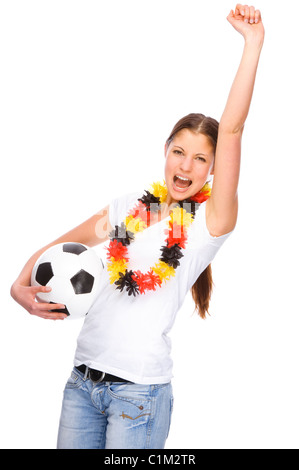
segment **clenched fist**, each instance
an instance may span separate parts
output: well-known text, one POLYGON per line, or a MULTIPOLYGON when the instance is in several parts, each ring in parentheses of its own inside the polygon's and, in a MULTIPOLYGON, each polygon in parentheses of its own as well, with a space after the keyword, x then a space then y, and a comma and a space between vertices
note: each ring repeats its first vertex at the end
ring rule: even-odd
POLYGON ((238 32, 243 36, 245 40, 254 39, 260 42, 263 42, 264 36, 264 27, 262 21, 261 14, 260 10, 255 9, 255 7, 246 5, 237 4, 234 12, 232 9, 227 18, 227 19, 238 32))

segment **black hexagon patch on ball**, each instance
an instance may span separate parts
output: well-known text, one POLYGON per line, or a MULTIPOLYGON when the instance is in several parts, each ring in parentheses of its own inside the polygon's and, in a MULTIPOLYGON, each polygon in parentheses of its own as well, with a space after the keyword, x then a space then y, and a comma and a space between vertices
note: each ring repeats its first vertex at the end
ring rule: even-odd
POLYGON ((41 263, 38 267, 36 274, 36 280, 40 285, 45 286, 50 280, 54 275, 51 264, 50 262, 44 262, 46 263, 41 263))
POLYGON ((74 290, 76 294, 86 294, 91 293, 94 282, 94 276, 93 276, 85 271, 85 270, 81 269, 77 274, 73 276, 70 280, 73 286, 74 290))
POLYGON ((83 252, 87 250, 88 249, 84 246, 80 244, 76 243, 65 243, 63 246, 63 252, 66 252, 74 254, 79 255, 83 252))
MULTIPOLYGON (((70 316, 70 314, 67 308, 66 307, 62 309, 53 309, 50 311, 54 312, 63 313, 67 315, 68 316, 70 316)), ((55 304, 55 302, 50 301, 49 303, 51 304, 55 304)))

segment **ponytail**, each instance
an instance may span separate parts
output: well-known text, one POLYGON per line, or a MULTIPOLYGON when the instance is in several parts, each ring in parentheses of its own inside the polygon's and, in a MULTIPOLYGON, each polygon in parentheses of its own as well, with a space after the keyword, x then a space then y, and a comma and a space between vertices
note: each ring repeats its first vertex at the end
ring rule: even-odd
POLYGON ((192 296, 195 303, 195 309, 202 319, 206 319, 206 313, 209 314, 208 310, 212 292, 213 286, 212 274, 211 263, 201 274, 198 278, 194 285, 192 286, 191 291, 192 296))

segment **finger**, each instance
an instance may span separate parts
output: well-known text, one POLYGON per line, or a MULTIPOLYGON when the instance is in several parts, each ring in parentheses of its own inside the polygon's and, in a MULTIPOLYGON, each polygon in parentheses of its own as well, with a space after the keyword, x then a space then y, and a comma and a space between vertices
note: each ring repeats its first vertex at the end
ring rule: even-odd
POLYGON ((244 5, 244 13, 245 11, 244 18, 244 22, 247 23, 249 22, 250 18, 250 9, 248 5, 244 5))
POLYGON ((29 309, 29 313, 35 316, 46 319, 61 320, 65 319, 67 317, 66 313, 58 312, 53 312, 48 307, 46 310, 45 306, 47 306, 51 308, 56 305, 61 306, 60 304, 47 304, 43 303, 39 304, 36 303, 36 304, 32 306, 33 307, 29 309))
POLYGON ((42 292, 46 293, 51 291, 52 290, 50 286, 32 286, 31 288, 34 294, 35 293, 42 292))
POLYGON ((235 10, 235 15, 237 16, 242 15, 240 16, 244 16, 245 12, 244 7, 242 4, 237 4, 235 10))
POLYGON ((67 316, 66 314, 65 314, 53 312, 48 312, 48 314, 46 314, 45 319, 56 320, 63 320, 68 317, 67 316))
POLYGON ((260 10, 256 10, 255 13, 255 23, 259 23, 257 22, 261 21, 261 14, 260 10))
POLYGON ((64 314, 55 313, 47 311, 35 316, 41 318, 49 320, 64 320, 68 316, 64 314))
POLYGON ((53 311, 58 310, 65 310, 65 305, 61 304, 49 303, 38 303, 37 306, 38 309, 43 310, 53 311))
POLYGON ((227 17, 228 22, 229 21, 233 19, 234 17, 234 13, 232 9, 227 17))
POLYGON ((252 5, 249 9, 250 18, 249 19, 250 24, 253 24, 255 21, 255 9, 252 5))

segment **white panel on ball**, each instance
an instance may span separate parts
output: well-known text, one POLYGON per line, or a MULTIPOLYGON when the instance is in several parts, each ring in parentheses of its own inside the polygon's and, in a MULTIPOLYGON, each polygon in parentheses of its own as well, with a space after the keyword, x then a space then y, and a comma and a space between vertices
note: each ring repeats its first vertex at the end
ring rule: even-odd
POLYGON ((65 304, 65 312, 70 319, 74 319, 84 317, 87 313, 95 299, 98 289, 101 274, 104 268, 103 263, 94 250, 84 245, 75 242, 57 244, 51 247, 42 254, 36 262, 32 270, 31 279, 31 285, 38 286, 50 286, 52 290, 48 293, 38 293, 36 297, 37 301, 65 304))

